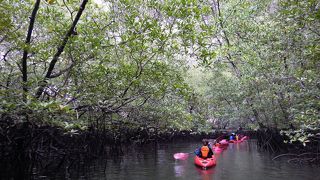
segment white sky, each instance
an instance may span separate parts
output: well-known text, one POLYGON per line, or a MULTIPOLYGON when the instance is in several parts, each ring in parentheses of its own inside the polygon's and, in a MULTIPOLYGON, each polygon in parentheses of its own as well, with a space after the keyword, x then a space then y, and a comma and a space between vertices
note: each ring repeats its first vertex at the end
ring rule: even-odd
POLYGON ((108 11, 110 8, 111 3, 109 2, 104 1, 106 0, 93 0, 94 3, 98 4, 101 9, 105 11, 108 11))

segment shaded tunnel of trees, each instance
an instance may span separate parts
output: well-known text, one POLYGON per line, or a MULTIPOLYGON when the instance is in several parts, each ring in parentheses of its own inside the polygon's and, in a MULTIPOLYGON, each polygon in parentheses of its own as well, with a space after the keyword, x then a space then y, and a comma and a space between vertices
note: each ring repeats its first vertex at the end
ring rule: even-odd
POLYGON ((121 153, 121 144, 130 143, 142 144, 188 136, 201 138, 209 134, 214 138, 227 129, 236 129, 240 127, 254 133, 258 141, 258 146, 273 152, 287 152, 289 148, 301 153, 319 153, 320 130, 320 2, 316 0, 295 1, 285 0, 248 1, 236 0, 213 0, 205 1, 189 0, 143 1, 112 0, 108 1, 89 0, 0 0, 1 18, 0 23, 0 131, 1 161, 31 161, 36 160, 44 167, 52 166, 51 162, 63 164, 66 157, 81 159, 92 157, 108 149, 112 152, 121 153))

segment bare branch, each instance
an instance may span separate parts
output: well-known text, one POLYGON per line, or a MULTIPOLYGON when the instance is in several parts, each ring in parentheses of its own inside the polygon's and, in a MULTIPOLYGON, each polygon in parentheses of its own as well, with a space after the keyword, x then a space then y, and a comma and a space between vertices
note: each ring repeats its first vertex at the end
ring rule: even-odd
POLYGON ((49 66, 48 70, 44 79, 37 92, 36 91, 36 96, 38 99, 41 95, 44 89, 44 88, 47 84, 46 79, 50 78, 54 68, 60 56, 64 50, 65 47, 70 37, 74 32, 74 30, 83 12, 88 1, 89 0, 83 0, 78 12, 70 28, 65 35, 60 45, 57 49, 57 51, 50 63, 49 66))
POLYGON ((34 28, 35 18, 36 20, 36 15, 40 5, 40 1, 42 0, 37 0, 34 6, 34 8, 32 12, 32 14, 30 18, 30 23, 28 29, 28 31, 25 43, 26 47, 25 45, 23 54, 22 63, 22 71, 23 87, 23 91, 26 92, 28 91, 27 84, 27 67, 28 49, 30 44, 32 32, 34 28))
POLYGON ((72 69, 75 65, 74 61, 70 66, 65 69, 61 70, 57 73, 53 74, 49 77, 47 78, 54 78, 58 77, 72 69))

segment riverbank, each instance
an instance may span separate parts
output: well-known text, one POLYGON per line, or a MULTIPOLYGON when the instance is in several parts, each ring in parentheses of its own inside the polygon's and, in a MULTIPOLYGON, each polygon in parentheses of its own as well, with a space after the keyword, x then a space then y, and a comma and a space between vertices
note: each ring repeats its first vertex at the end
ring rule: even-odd
POLYGON ((320 135, 319 130, 281 130, 274 128, 264 128, 260 129, 256 132, 257 136, 257 144, 259 149, 271 152, 274 156, 273 160, 277 160, 284 159, 289 163, 308 164, 320 164, 320 135))

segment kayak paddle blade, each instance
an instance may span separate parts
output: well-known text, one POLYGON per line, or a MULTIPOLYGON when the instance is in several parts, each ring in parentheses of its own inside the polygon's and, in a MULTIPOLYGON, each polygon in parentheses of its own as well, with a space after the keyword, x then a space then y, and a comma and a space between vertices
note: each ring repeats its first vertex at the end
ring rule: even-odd
POLYGON ((186 160, 188 158, 189 154, 190 153, 176 153, 173 155, 174 159, 181 160, 186 160))

